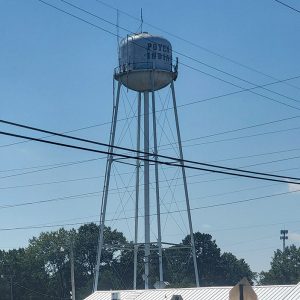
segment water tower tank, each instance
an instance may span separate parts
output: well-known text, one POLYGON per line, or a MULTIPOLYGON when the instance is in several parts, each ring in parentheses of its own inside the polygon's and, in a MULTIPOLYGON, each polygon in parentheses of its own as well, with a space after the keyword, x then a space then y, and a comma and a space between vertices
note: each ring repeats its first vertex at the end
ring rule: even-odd
POLYGON ((150 34, 144 32, 141 33, 130 35, 121 40, 119 48, 119 66, 115 72, 115 79, 119 81, 129 89, 141 92, 158 90, 168 85, 171 81, 176 79, 177 75, 177 70, 173 71, 172 58, 172 47, 169 41, 162 37, 150 35, 150 34))

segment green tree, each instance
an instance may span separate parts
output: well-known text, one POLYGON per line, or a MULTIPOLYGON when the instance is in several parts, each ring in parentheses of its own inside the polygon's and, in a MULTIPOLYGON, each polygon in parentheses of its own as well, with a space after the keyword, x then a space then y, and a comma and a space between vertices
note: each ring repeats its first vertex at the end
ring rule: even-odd
MULTIPOLYGON (((92 223, 80 227, 76 230, 69 230, 61 229, 51 232, 44 232, 30 240, 28 247, 6 251, 0 251, 0 274, 7 275, 0 279, 0 299, 10 300, 10 276, 13 276, 14 286, 14 298, 20 300, 45 300, 50 298, 69 299, 71 290, 70 261, 71 246, 74 253, 76 292, 78 299, 84 298, 92 292, 95 265, 97 250, 99 226, 92 223)), ((210 234, 194 233, 197 260, 201 285, 233 285, 245 275, 250 281, 254 276, 249 267, 243 259, 238 259, 231 253, 222 253, 210 234)), ((101 260, 99 289, 103 290, 116 289, 132 289, 133 281, 133 243, 128 243, 122 232, 106 227, 104 233, 104 247, 101 260)), ((182 240, 179 246, 163 249, 164 273, 165 280, 170 282, 172 287, 190 287, 195 286, 195 282, 189 235, 182 240)), ((155 245, 151 245, 150 268, 150 278, 151 288, 159 278, 158 252, 155 245)), ((143 256, 145 251, 141 246, 138 253, 138 269, 137 288, 143 288, 144 284, 142 277, 144 266, 143 256)))
POLYGON ((220 272, 218 281, 218 285, 223 285, 228 286, 237 284, 243 277, 246 277, 249 281, 253 283, 254 277, 255 279, 256 274, 252 272, 249 266, 245 261, 244 259, 238 259, 231 253, 225 252, 221 255, 219 265, 220 272))
MULTIPOLYGON (((27 251, 28 256, 35 260, 36 266, 39 268, 43 268, 47 275, 48 283, 47 290, 43 291, 45 293, 51 293, 54 297, 69 298, 70 296, 71 285, 70 282, 70 259, 69 254, 70 236, 70 232, 60 228, 59 230, 52 232, 41 233, 38 238, 34 237, 29 241, 29 245, 27 251)), ((36 284, 40 288, 37 290, 41 291, 39 284, 36 284)))
MULTIPOLYGON (((194 235, 196 255, 199 273, 200 286, 210 286, 215 284, 216 279, 218 275, 218 270, 221 253, 220 249, 217 245, 215 240, 213 240, 211 235, 203 233, 197 232, 194 235)), ((188 262, 188 266, 187 270, 186 279, 189 278, 189 282, 194 286, 194 282, 195 282, 193 261, 191 255, 191 251, 189 251, 190 254, 188 262)), ((191 245, 191 239, 190 234, 183 239, 182 245, 189 246, 191 245)))
MULTIPOLYGON (((93 284, 94 272, 97 253, 98 238, 99 232, 99 226, 93 223, 84 225, 79 228, 75 239, 74 248, 75 256, 76 284, 79 290, 78 296, 83 297, 91 293, 93 284)), ((124 268, 120 267, 121 258, 125 252, 121 249, 128 242, 121 231, 113 230, 109 227, 105 227, 104 232, 104 242, 105 246, 102 252, 100 271, 99 289, 105 290, 125 288, 124 284, 120 283, 121 279, 120 275, 124 268)))
POLYGON ((274 252, 274 256, 271 262, 271 269, 267 272, 261 272, 260 277, 261 277, 260 282, 263 284, 297 284, 300 280, 300 247, 298 248, 294 245, 285 248, 285 251, 278 250, 274 252))
MULTIPOLYGON (((196 256, 199 274, 200 286, 225 285, 231 285, 235 284, 244 277, 246 277, 251 281, 255 278, 255 274, 251 270, 248 264, 242 259, 238 259, 231 253, 223 253, 221 256, 221 250, 217 245, 215 240, 213 240, 211 235, 198 232, 194 233, 196 256)), ((187 248, 176 249, 176 247, 172 247, 164 251, 164 257, 167 263, 165 269, 166 279, 173 285, 171 286, 190 287, 195 286, 195 281, 194 268, 191 250, 191 239, 189 234, 182 241, 181 246, 185 246, 187 248)))
POLYGON ((4 275, 0 279, 0 290, 1 300, 7 300, 11 299, 10 294, 10 284, 11 286, 10 278, 12 275, 13 289, 13 293, 14 299, 18 299, 22 300, 29 299, 29 296, 32 295, 32 299, 45 299, 39 295, 32 294, 31 290, 36 290, 37 288, 45 293, 49 282, 48 277, 43 267, 39 265, 35 258, 28 255, 27 249, 22 248, 6 251, 8 252, 2 251, 0 253, 0 275, 4 275), (33 297, 37 296, 37 298, 33 297))

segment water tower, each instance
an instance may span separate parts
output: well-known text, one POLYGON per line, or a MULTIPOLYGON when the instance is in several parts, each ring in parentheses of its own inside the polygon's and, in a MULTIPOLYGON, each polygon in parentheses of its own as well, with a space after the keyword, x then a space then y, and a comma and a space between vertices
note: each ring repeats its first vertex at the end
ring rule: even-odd
POLYGON ((136 289, 137 275, 138 235, 138 226, 139 190, 143 185, 144 215, 144 275, 145 289, 149 289, 149 272, 150 240, 150 201, 154 199, 150 199, 150 188, 149 184, 150 172, 150 164, 147 160, 151 158, 149 153, 150 137, 150 116, 152 113, 152 127, 154 157, 155 161, 154 166, 156 196, 155 198, 157 212, 157 241, 159 261, 159 287, 163 286, 162 236, 161 232, 160 209, 160 198, 158 162, 157 156, 158 152, 157 140, 155 98, 155 92, 169 85, 171 86, 173 108, 174 112, 176 127, 177 139, 185 199, 191 243, 196 285, 199 286, 199 278, 197 265, 192 223, 189 200, 189 196, 183 158, 182 144, 181 140, 174 85, 177 75, 177 63, 173 65, 172 47, 169 41, 162 37, 151 35, 144 32, 136 34, 129 35, 120 42, 119 49, 119 66, 115 69, 114 78, 117 82, 117 91, 114 103, 111 129, 110 136, 110 145, 106 168, 100 218, 100 227, 96 268, 95 270, 94 291, 98 290, 97 289, 99 278, 99 271, 101 260, 101 254, 104 243, 103 233, 104 229, 112 164, 114 160, 114 148, 120 98, 120 92, 122 85, 136 92, 138 97, 137 120, 137 137, 136 150, 146 152, 141 154, 137 153, 138 157, 142 156, 145 160, 142 161, 144 170, 143 184, 140 184, 140 160, 136 159, 135 225, 134 248, 134 269, 133 288, 136 289), (141 149, 141 130, 143 130, 143 149, 141 149), (149 98, 150 94, 152 103, 152 112, 150 112, 149 98))

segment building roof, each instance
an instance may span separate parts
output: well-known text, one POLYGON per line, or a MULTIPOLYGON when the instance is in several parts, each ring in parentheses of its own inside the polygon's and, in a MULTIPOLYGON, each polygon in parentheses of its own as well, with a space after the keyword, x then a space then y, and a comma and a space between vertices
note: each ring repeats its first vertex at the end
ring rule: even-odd
MULTIPOLYGON (((171 300, 172 295, 181 295, 184 300, 207 300, 211 299, 216 300, 229 300, 229 292, 233 287, 200 287, 198 288, 165 289, 149 290, 140 290, 132 291, 128 290, 118 291, 114 291, 120 293, 121 300, 171 300)), ((254 286, 253 288, 258 297, 258 300, 300 300, 300 282, 296 285, 283 285, 261 286, 254 286)), ((111 300, 112 291, 97 291, 84 300, 111 300)))

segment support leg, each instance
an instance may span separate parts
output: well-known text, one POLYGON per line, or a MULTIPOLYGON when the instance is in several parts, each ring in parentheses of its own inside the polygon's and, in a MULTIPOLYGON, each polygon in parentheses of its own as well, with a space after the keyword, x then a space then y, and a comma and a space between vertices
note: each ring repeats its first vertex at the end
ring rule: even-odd
POLYGON ((157 139, 156 119, 155 98, 155 93, 153 90, 152 95, 152 106, 153 126, 154 147, 155 161, 155 174, 156 194, 157 215, 158 236, 158 240, 159 260, 159 274, 160 284, 162 284, 163 280, 163 267, 162 258, 161 229, 160 207, 160 203, 159 184, 158 161, 157 154, 158 154, 157 139))
POLYGON ((195 244, 193 232, 192 221, 190 209, 189 196, 188 192, 186 176, 184 164, 183 159, 183 154, 181 138, 180 131, 178 115, 176 101, 174 85, 173 81, 171 84, 172 95, 173 101, 173 105, 175 117, 176 126, 180 157, 181 161, 181 166, 183 179, 184 189, 186 201, 187 212, 188 216, 189 228, 191 239, 192 253, 194 266, 195 276, 196 286, 199 287, 199 276, 197 262, 196 257, 195 244))
MULTIPOLYGON (((138 218, 139 198, 139 188, 140 182, 139 184, 140 168, 140 161, 138 158, 136 161, 136 195, 135 199, 136 203, 135 204, 135 229, 134 250, 134 278, 133 289, 135 290, 137 287, 137 268, 138 260, 137 262, 138 256, 138 218)), ((141 93, 139 93, 138 96, 138 111, 137 132, 137 151, 141 151, 140 150, 140 140, 141 120, 141 93)), ((140 156, 139 152, 137 152, 137 157, 139 157, 140 156)))
MULTIPOLYGON (((144 277, 145 283, 145 289, 149 289, 149 271, 150 263, 149 265, 150 253, 150 206, 149 201, 150 201, 149 178, 149 161, 144 161, 144 203, 145 225, 145 269, 144 277)), ((149 153, 149 92, 144 92, 144 152, 149 153)), ((149 160, 149 155, 145 154, 145 158, 149 160)))
POLYGON ((101 207, 100 220, 99 234, 97 254, 97 260, 96 262, 95 273, 93 291, 97 291, 99 278, 99 273, 101 258, 103 243, 103 236, 105 224, 105 220, 107 203, 108 194, 110 181, 110 176, 113 159, 113 148, 114 144, 117 121, 119 105, 120 95, 121 84, 122 83, 118 82, 117 94, 117 98, 113 110, 113 115, 111 127, 110 137, 110 141, 109 154, 108 153, 106 168, 104 184, 101 207))

